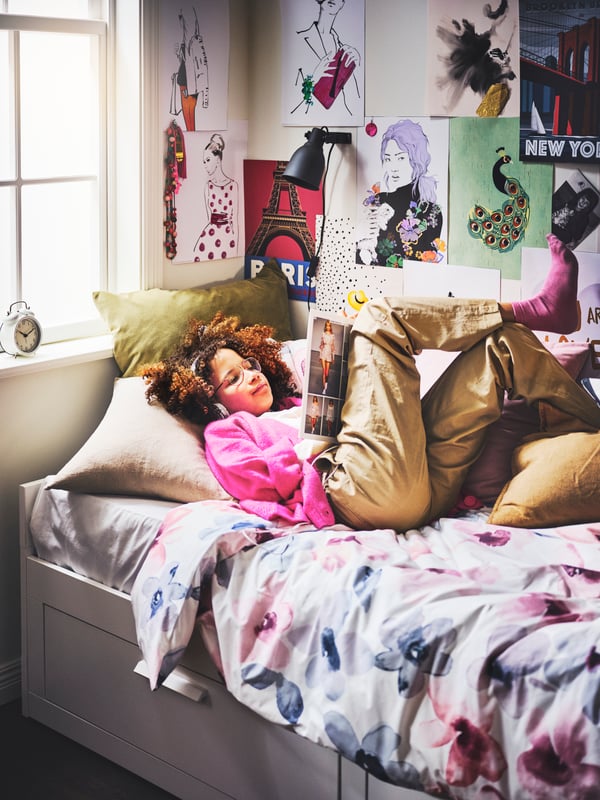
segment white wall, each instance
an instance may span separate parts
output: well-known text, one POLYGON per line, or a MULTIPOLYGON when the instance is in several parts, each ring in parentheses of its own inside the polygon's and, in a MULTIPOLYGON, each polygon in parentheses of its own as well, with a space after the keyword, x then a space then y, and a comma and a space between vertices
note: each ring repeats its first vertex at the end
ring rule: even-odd
POLYGON ((75 366, 57 367, 20 376, 0 377, 0 406, 2 417, 0 428, 0 604, 0 704, 19 694, 20 626, 18 536, 18 485, 57 471, 85 440, 100 420, 108 404, 117 370, 113 358, 104 359, 75 366))

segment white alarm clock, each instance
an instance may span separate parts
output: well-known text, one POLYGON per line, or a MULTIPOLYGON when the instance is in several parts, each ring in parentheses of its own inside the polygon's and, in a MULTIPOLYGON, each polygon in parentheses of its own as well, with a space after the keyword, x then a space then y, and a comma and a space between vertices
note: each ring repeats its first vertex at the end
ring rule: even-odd
POLYGON ((12 355, 30 356, 35 354, 42 341, 42 326, 25 301, 15 301, 10 306, 5 318, 0 321, 0 346, 5 353, 12 355))

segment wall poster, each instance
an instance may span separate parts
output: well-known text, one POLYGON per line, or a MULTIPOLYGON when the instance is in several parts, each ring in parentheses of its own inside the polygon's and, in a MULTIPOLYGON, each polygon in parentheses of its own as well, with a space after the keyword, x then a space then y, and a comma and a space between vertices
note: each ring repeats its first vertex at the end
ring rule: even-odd
POLYGON ((600 224, 600 192, 585 176, 580 170, 573 170, 555 191, 552 200, 552 232, 571 249, 577 248, 600 224))
POLYGON ((316 251, 316 217, 322 213, 322 194, 293 185, 283 177, 288 161, 246 160, 244 164, 244 180, 247 191, 244 198, 245 232, 245 278, 253 278, 269 258, 275 258, 288 280, 288 297, 298 300, 314 299, 314 280, 307 275, 309 263, 316 251))
POLYGON ((230 122, 228 130, 182 133, 184 150, 183 163, 185 167, 179 180, 175 199, 176 211, 176 252, 173 259, 173 263, 220 260, 240 256, 243 252, 244 239, 243 192, 243 164, 247 149, 247 123, 243 121, 230 122))
POLYGON ((426 112, 431 115, 497 117, 517 116, 519 112, 519 88, 515 66, 518 61, 519 0, 497 0, 491 3, 480 0, 428 0, 428 35, 427 50, 431 55, 427 60, 427 87, 426 112))
POLYGON ((165 128, 170 120, 175 118, 184 132, 204 130, 222 130, 227 128, 228 83, 229 79, 229 0, 184 0, 176 4, 166 0, 161 0, 159 44, 160 117, 165 128))
POLYGON ((557 162, 600 163, 600 132, 597 127, 600 104, 600 75, 598 26, 600 11, 597 0, 578 0, 578 2, 520 2, 520 61, 521 111, 520 158, 524 160, 553 163, 557 162))
POLYGON ((364 113, 365 0, 328 0, 324 2, 300 2, 296 0, 280 0, 282 23, 282 121, 283 125, 333 126, 353 126, 361 123, 364 113))
POLYGON ((501 270, 503 279, 519 279, 521 274, 521 250, 524 245, 531 247, 546 247, 546 235, 551 229, 553 170, 552 165, 525 163, 518 159, 519 137, 519 122, 517 118, 480 119, 463 117, 450 120, 450 144, 449 253, 451 261, 466 266, 490 267, 501 270))
POLYGON ((357 132, 357 206, 356 263, 386 267, 401 267, 405 259, 434 263, 446 261, 448 137, 448 120, 443 118, 396 118, 374 117, 357 132))

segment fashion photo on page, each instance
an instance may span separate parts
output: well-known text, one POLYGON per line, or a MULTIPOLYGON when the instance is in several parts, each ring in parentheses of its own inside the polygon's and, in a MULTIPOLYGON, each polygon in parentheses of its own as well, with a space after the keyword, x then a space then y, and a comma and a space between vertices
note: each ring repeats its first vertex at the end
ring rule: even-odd
POLYGON ((310 315, 307 331, 307 344, 306 371, 302 401, 302 417, 305 424, 300 434, 305 438, 311 438, 335 441, 340 428, 340 414, 346 391, 349 334, 353 320, 341 316, 313 311, 310 315))

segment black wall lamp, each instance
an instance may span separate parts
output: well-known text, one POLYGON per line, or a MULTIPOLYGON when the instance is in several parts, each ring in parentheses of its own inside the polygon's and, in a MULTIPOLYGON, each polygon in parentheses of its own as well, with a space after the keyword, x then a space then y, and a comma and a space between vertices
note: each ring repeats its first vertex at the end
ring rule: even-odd
POLYGON ((325 161, 323 150, 324 144, 350 144, 352 140, 351 133, 331 132, 325 127, 313 129, 305 133, 306 142, 293 153, 283 174, 284 178, 290 182, 303 188, 316 191, 320 188, 321 182, 325 169, 325 161))
POLYGON ((311 129, 305 133, 306 143, 296 150, 291 157, 283 174, 283 178, 288 182, 306 189, 316 191, 321 187, 323 203, 323 212, 320 238, 317 250, 311 259, 307 273, 308 277, 314 278, 318 267, 320 250, 323 240, 325 220, 325 186, 330 157, 334 144, 351 144, 352 138, 351 133, 331 132, 325 127, 311 129), (323 149, 325 144, 331 144, 328 154, 326 164, 323 149))

